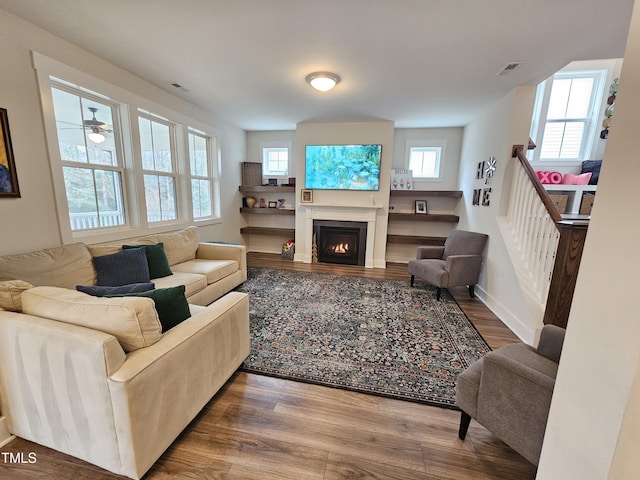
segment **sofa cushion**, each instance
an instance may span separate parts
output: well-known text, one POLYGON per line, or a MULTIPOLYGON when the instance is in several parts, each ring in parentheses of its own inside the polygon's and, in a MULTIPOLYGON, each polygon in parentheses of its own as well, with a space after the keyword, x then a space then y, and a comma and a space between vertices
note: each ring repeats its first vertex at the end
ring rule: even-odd
POLYGON ((24 291, 34 287, 30 283, 20 280, 9 280, 0 282, 0 309, 17 312, 22 312, 22 302, 21 298, 24 291))
POLYGON ((202 275, 190 273, 176 272, 171 276, 154 279, 156 289, 163 288, 169 288, 181 285, 185 285, 185 294, 187 298, 203 290, 207 287, 207 278, 202 275))
POLYGON ((77 243, 26 253, 0 257, 0 281, 20 279, 36 286, 45 285, 74 289, 77 284, 90 285, 95 284, 96 276, 90 252, 84 244, 77 243))
POLYGON ((185 287, 181 285, 176 287, 150 290, 145 292, 132 293, 128 293, 120 295, 129 297, 133 296, 150 298, 154 300, 156 310, 158 313, 159 319, 162 326, 162 332, 165 332, 177 325, 191 316, 189 305, 185 296, 185 287))
POLYGON ((194 259, 174 266, 173 268, 174 272, 193 273, 203 275, 207 278, 207 283, 211 284, 239 270, 238 262, 233 260, 216 260, 194 259))
POLYGON ((93 296, 104 297, 102 296, 144 292, 155 289, 154 283, 150 282, 148 283, 137 283, 119 286, 82 286, 80 285, 76 286, 76 290, 93 296))
POLYGON ((29 314, 90 328, 108 333, 117 338, 125 352, 130 352, 156 343, 161 337, 161 325, 153 300, 149 298, 129 297, 108 298, 91 296, 87 294, 73 290, 55 287, 35 287, 26 291, 22 295, 23 312, 29 314))
POLYGON ((121 251, 113 254, 94 257, 93 260, 97 275, 97 284, 103 286, 117 286, 138 283, 149 283, 150 280, 148 264, 144 248, 140 247, 121 251))
POLYGON ((146 254, 150 279, 159 278, 172 275, 168 260, 164 248, 164 244, 162 242, 155 244, 133 245, 123 245, 122 249, 144 248, 146 254))
POLYGON ((141 238, 140 242, 136 240, 135 243, 156 243, 162 242, 171 268, 175 265, 195 258, 199 243, 198 228, 194 226, 175 232, 153 235, 141 238))

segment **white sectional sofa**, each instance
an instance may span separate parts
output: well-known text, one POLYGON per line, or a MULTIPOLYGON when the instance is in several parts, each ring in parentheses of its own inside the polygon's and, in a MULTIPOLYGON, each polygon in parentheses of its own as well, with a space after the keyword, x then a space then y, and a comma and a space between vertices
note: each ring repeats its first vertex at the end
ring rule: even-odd
POLYGON ((17 279, 25 281, 35 286, 55 286, 73 289, 78 285, 96 285, 97 277, 92 258, 115 253, 122 250, 122 245, 146 245, 162 243, 173 275, 151 279, 157 289, 185 285, 185 293, 190 304, 206 306, 245 281, 247 277, 246 250, 243 245, 239 245, 199 242, 197 227, 190 227, 180 231, 134 238, 106 244, 90 245, 78 243, 21 254, 0 257, 0 281, 17 279))
POLYGON ((238 368, 249 353, 249 303, 247 294, 228 291, 246 278, 244 246, 198 244, 193 229, 180 232, 140 240, 144 242, 164 242, 173 275, 153 280, 158 289, 181 282, 187 285, 190 317, 168 330, 163 331, 154 299, 141 297, 96 297, 75 290, 75 285, 92 285, 96 279, 90 252, 103 254, 115 246, 88 246, 77 244, 16 256, 0 257, 0 279, 11 286, 0 292, 0 302, 12 311, 0 309, 0 402, 10 433, 84 460, 118 474, 140 479, 189 423, 238 368))

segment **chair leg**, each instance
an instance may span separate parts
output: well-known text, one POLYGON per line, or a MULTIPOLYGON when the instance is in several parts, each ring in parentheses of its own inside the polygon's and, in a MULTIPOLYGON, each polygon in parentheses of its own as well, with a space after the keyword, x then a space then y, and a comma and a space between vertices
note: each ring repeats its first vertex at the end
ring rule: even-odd
POLYGON ((439 287, 437 287, 436 290, 436 297, 437 301, 440 301, 441 297, 442 289, 439 287))
POLYGON ((410 284, 411 287, 415 286, 414 285, 415 276, 413 275, 411 275, 410 284))
POLYGON ((471 418, 472 417, 463 411, 461 411, 461 417, 459 429, 458 436, 461 440, 464 440, 466 436, 470 424, 471 418))
POLYGON ((469 294, 471 298, 474 298, 475 296, 475 285, 470 285, 468 286, 469 290, 469 294))

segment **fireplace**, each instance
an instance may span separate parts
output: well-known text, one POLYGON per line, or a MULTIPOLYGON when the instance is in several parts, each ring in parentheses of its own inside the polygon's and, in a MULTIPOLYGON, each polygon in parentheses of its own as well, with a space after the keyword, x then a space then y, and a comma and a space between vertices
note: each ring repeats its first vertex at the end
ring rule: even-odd
POLYGON ((367 237, 367 222, 338 221, 322 220, 313 220, 313 255, 317 257, 317 262, 356 265, 365 266, 366 235, 367 237))

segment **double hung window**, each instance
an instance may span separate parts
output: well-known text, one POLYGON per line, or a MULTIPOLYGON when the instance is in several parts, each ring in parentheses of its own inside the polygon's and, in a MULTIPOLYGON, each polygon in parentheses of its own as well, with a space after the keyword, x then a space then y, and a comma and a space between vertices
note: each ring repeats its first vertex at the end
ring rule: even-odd
POLYGON ((606 70, 591 71, 560 72, 538 86, 536 101, 536 110, 534 114, 532 137, 539 148, 534 151, 534 161, 578 161, 590 158, 593 146, 606 76, 606 70))
POLYGON ((169 230, 196 223, 215 223, 220 221, 218 165, 218 130, 131 93, 105 83, 38 54, 33 54, 40 87, 60 229, 65 243, 90 238, 95 240, 125 238, 148 231, 169 230))

